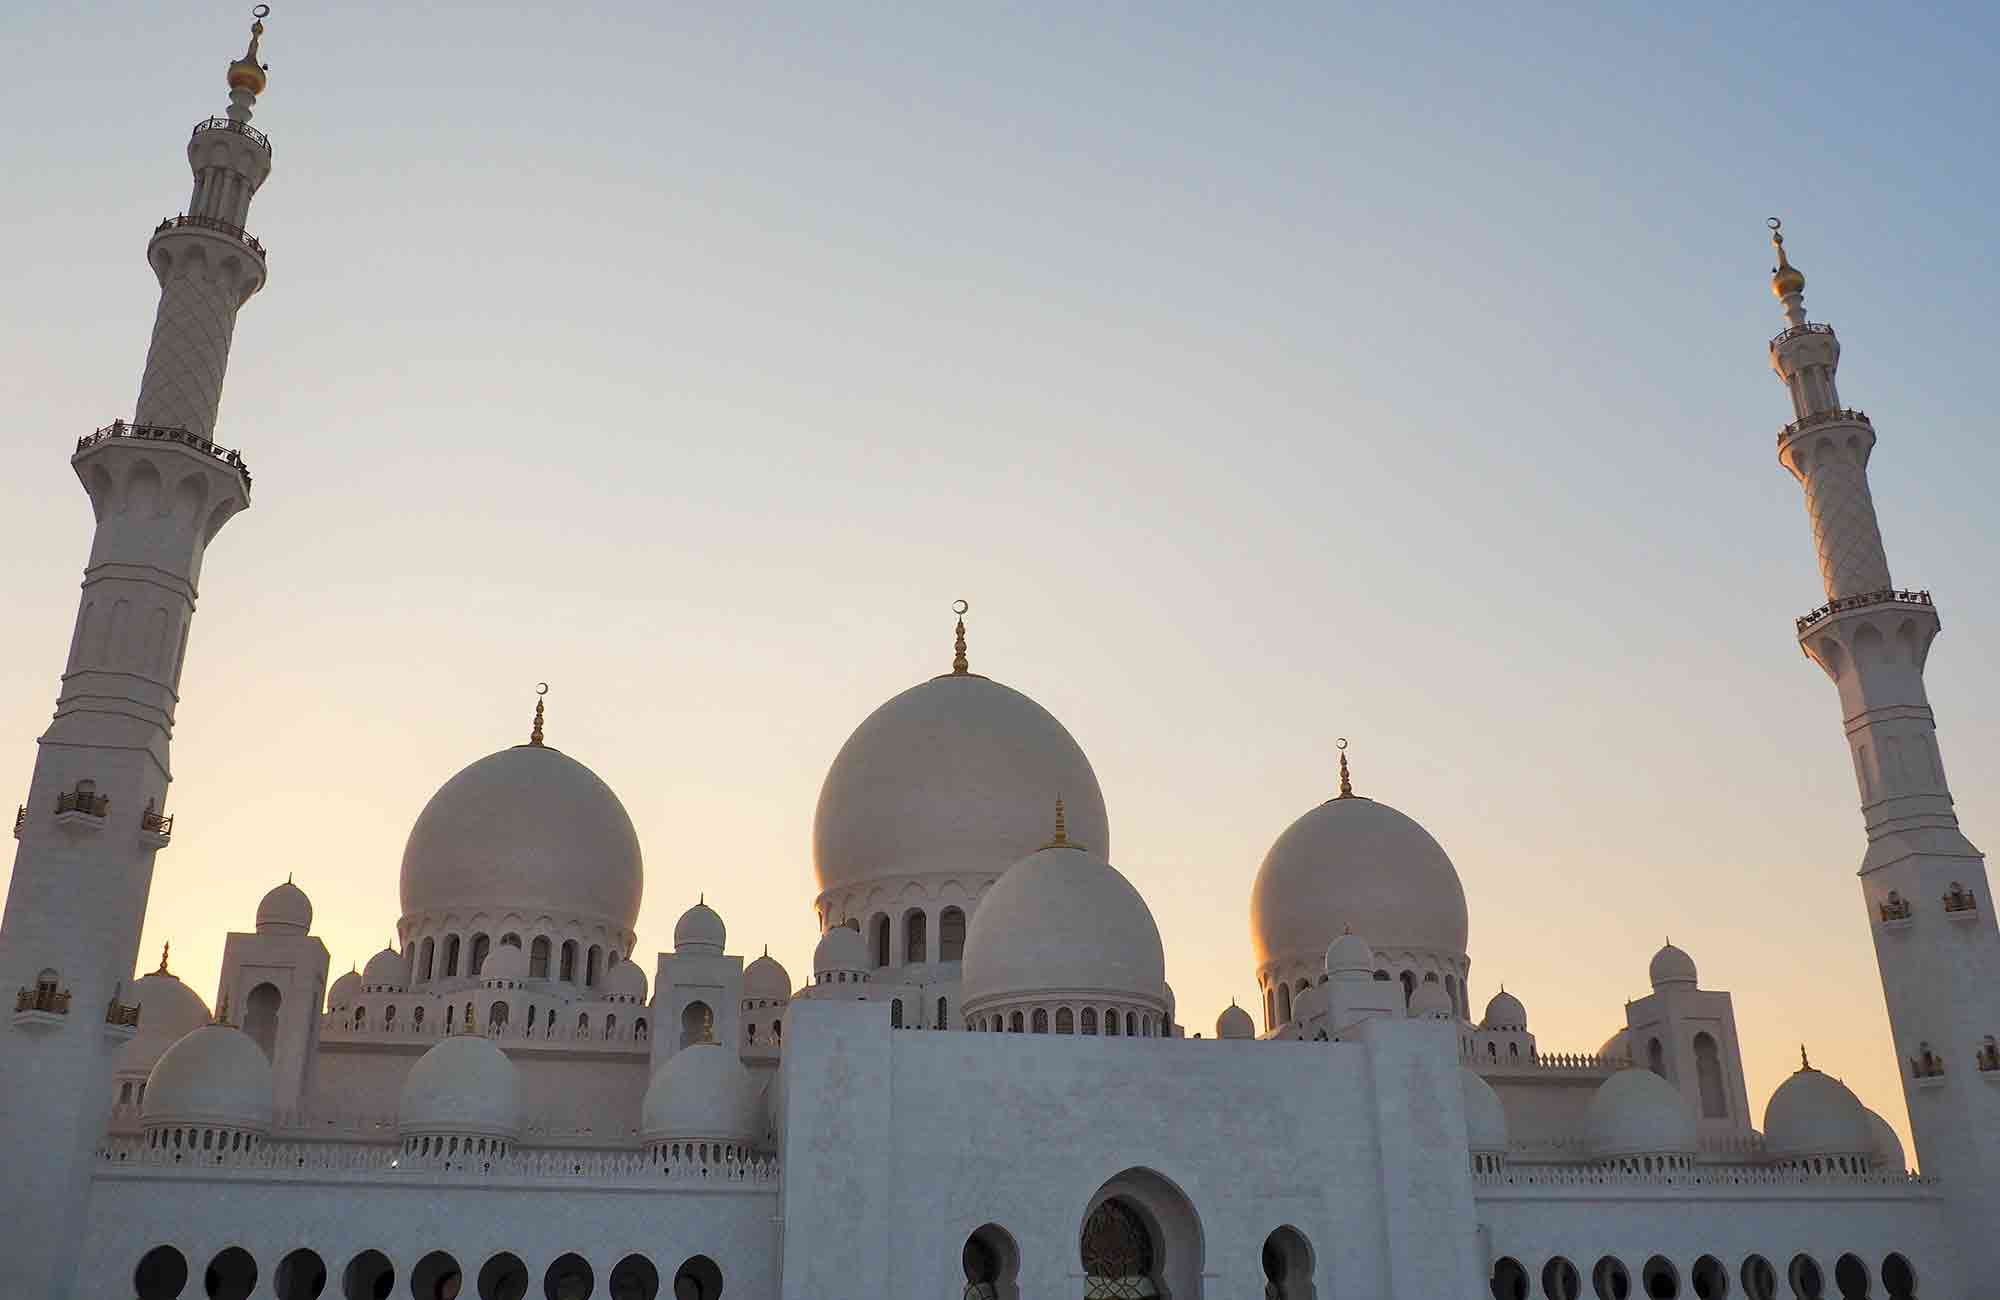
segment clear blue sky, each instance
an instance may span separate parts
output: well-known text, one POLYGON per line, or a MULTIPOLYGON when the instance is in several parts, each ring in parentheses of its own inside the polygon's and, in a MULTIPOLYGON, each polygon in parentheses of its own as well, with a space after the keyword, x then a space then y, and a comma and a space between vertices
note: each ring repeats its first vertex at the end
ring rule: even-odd
MULTIPOLYGON (((1333 737, 1352 737, 1357 787, 1423 820, 1456 858, 1471 901, 1475 998, 1507 980, 1550 1050, 1595 1049, 1667 931, 1737 998, 1759 1110, 1799 1041, 1903 1123, 1854 870, 1863 842, 1832 689, 1792 645, 1790 618, 1821 601, 1800 494, 1772 456, 1788 408, 1763 347, 1778 327, 1762 220, 1784 215, 1812 315, 1841 329, 1843 396, 1876 418, 1875 488, 1897 580, 1938 591, 1946 627, 1929 672, 1945 756, 1974 842, 1993 839, 2000 731, 1989 399, 1999 21, 1993 7, 1119 5, 669 6, 613 2, 583 8, 280 4, 265 43, 276 166, 250 221, 272 250, 270 287, 243 312, 219 432, 256 470, 257 502, 210 550, 176 742, 177 843, 161 857, 147 937, 210 997, 222 938, 288 870, 312 893, 341 970, 391 938, 402 837, 428 794, 463 763, 525 735, 534 681, 552 681, 550 737, 622 792, 648 853, 643 953, 703 889, 747 954, 767 943, 802 978, 811 952, 809 824, 821 774, 850 728, 882 698, 948 665, 951 599, 971 599, 974 666, 1038 697, 1071 727, 1099 769, 1125 869, 1159 916, 1185 1023, 1206 1030, 1231 995, 1251 1004, 1249 882, 1269 841, 1333 785, 1333 737)), ((185 202, 187 127, 224 104, 223 69, 245 38, 237 8, 15 5, 0 18, 12 260, 1 324, 7 614, 0 635, 0 771, 24 790, 71 626, 90 515, 63 462, 71 438, 130 411, 156 293, 141 254, 152 224, 185 202)))

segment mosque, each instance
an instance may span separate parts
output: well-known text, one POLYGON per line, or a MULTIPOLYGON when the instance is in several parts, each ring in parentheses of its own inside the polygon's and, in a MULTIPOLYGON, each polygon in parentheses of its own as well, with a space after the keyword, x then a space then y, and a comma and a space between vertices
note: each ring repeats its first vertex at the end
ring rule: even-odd
POLYGON ((1663 947, 1595 1053, 1543 1051, 1516 994, 1476 997, 1460 876, 1442 844, 1341 766, 1337 792, 1277 833, 1252 885, 1251 953, 1262 1002, 1187 1031, 1149 905, 1117 865, 1107 806, 1088 758, 1059 721, 1024 693, 972 670, 962 618, 952 660, 863 719, 829 766, 813 827, 818 949, 799 980, 697 903, 656 956, 641 948, 642 849, 625 809, 538 706, 521 742, 475 760, 444 782, 408 832, 395 943, 336 977, 305 891, 278 882, 229 936, 214 1003, 136 952, 156 854, 172 844, 168 742, 205 548, 252 499, 248 465, 213 439, 236 315, 266 282, 267 252, 245 226, 273 152, 251 115, 265 84, 260 23, 228 74, 229 108, 192 128, 193 197, 149 236, 161 299, 134 414, 77 440, 71 461, 96 519, 69 659, 14 833, 19 843, 0 933, 0 986, 19 990, 0 1051, 0 1230, 8 1296, 551 1300, 861 1300, 1345 1299, 1852 1300, 2000 1296, 2000 946, 1983 858, 1958 830, 1922 678, 1937 605, 1891 581, 1867 480, 1873 423, 1838 397, 1836 332, 1811 320, 1780 235, 1773 284, 1786 320, 1768 355, 1793 404, 1776 455, 1802 487, 1827 599, 1796 623, 1800 647, 1835 683, 1867 837, 1859 872, 1921 1174, 1881 1116, 1811 1061, 1753 1106, 1730 993, 1704 987, 1689 953, 1663 947))

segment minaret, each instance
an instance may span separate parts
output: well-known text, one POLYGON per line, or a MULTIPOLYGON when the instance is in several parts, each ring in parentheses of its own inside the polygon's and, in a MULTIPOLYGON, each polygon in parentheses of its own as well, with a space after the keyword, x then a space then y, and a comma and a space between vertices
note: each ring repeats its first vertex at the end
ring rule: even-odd
POLYGON ((2000 1029, 2000 939, 1983 857, 1960 831, 1935 738, 1935 723, 1922 679, 1928 651, 1941 624, 1929 592, 1896 589, 1892 583, 1865 471, 1876 437, 1867 415, 1841 406, 1834 380, 1841 349, 1831 326, 1805 320, 1803 274, 1790 264, 1775 218, 1771 221, 1777 261, 1772 283, 1788 324, 1770 343, 1771 364, 1792 395, 1796 419, 1778 435, 1778 459, 1802 484, 1828 603, 1795 621, 1799 644, 1836 684, 1869 842, 1859 871, 1920 1166, 1943 1180, 1969 1277, 2000 1275, 2000 1134, 2000 1062, 1981 1049, 2000 1029))
POLYGON ((246 55, 229 65, 227 114, 196 124, 186 150, 195 182, 187 213, 160 223, 146 249, 162 291, 133 423, 120 420, 78 440, 71 462, 91 501, 95 531, 53 723, 42 737, 27 798, 16 819, 17 852, 0 931, 0 992, 19 992, 0 1050, 0 1249, 7 1259, 9 1294, 62 1297, 70 1292, 95 1148, 103 1136, 116 1049, 134 1032, 126 1005, 157 850, 169 843, 169 741, 205 547, 227 520, 249 504, 250 478, 240 457, 211 440, 236 312, 265 283, 266 252, 243 228, 251 198, 270 171, 270 141, 248 124, 266 72, 256 59, 263 23, 257 22, 246 55))

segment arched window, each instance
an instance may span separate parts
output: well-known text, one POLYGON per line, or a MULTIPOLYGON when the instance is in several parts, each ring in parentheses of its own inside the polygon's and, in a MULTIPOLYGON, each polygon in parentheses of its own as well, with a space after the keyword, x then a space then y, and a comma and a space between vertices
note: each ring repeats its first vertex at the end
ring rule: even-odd
POLYGON ((486 1024, 489 1031, 496 1031, 504 1028, 508 1021, 508 1004, 503 1001, 495 1001, 489 1007, 486 1024))
POLYGON ((1725 1300, 1729 1289, 1727 1269, 1714 1255, 1703 1255, 1697 1259, 1690 1273, 1690 1287, 1696 1300, 1725 1300))
POLYGON ((1267 1237, 1262 1249, 1262 1265, 1266 1280, 1265 1294, 1268 1300, 1312 1300, 1315 1295, 1313 1254, 1307 1240, 1298 1230, 1288 1226, 1279 1228, 1267 1237))
POLYGON ((1579 1300, 1581 1293, 1581 1276, 1575 1265, 1564 1257, 1558 1256, 1549 1260, 1542 1270, 1542 1292, 1545 1300, 1579 1300))
POLYGON ((387 1300, 394 1288, 395 1270, 389 1259, 378 1250, 363 1250, 351 1259, 342 1275, 342 1293, 346 1300, 387 1300))
POLYGON ((445 1251, 432 1251, 421 1258, 412 1272, 410 1282, 411 1294, 423 1300, 458 1300, 463 1280, 456 1260, 445 1251))
POLYGON ((561 981, 575 983, 576 973, 577 943, 572 940, 565 940, 560 951, 559 977, 561 981))
POLYGON ((1265 1024, 1267 1032, 1277 1027, 1280 1022, 1276 1017, 1276 991, 1274 987, 1268 985, 1264 991, 1264 1008, 1265 1024))
POLYGON ((590 1019, 588 1013, 579 1013, 577 1025, 578 1036, 586 1035, 590 1028, 590 1019))
POLYGON ((1055 1030, 1056 1034, 1073 1035, 1075 1031, 1073 1012, 1069 1007, 1062 1007, 1057 1009, 1055 1019, 1055 1030))
POLYGON ((1868 1267, 1856 1256, 1850 1253, 1840 1256, 1836 1262, 1834 1273, 1834 1280, 1842 1300, 1867 1300, 1870 1293, 1870 1280, 1868 1267))
POLYGON ((688 1003, 681 1014, 681 1047, 710 1040, 713 1027, 713 1014, 711 1009, 704 1001, 696 1000, 688 1003))
POLYGON ((875 937, 874 948, 874 963, 877 968, 885 968, 890 965, 891 953, 891 925, 888 916, 878 914, 873 923, 875 937))
POLYGON ((242 1248, 232 1246, 218 1253, 205 1269, 204 1288, 207 1296, 214 1300, 247 1300, 255 1288, 258 1272, 254 1258, 242 1248))
POLYGON ((1764 1256, 1753 1254, 1745 1260, 1740 1271, 1740 1275, 1746 1300, 1776 1300, 1778 1283, 1775 1268, 1764 1256))
POLYGON ((548 979, 551 954, 551 942, 547 936, 537 936, 530 945, 529 978, 548 979))
MULTIPOLYGON (((608 1280, 608 1291, 612 1300, 656 1300, 660 1287, 660 1278, 657 1268, 644 1255, 633 1254, 625 1256, 613 1269, 608 1280)), ((482 1300, 488 1293, 481 1292, 482 1300)))
POLYGON ((447 1005, 447 1019, 445 1029, 446 1034, 449 1035, 455 1031, 456 1021, 456 1009, 455 1005, 447 1005))
POLYGON ((356 1032, 366 1031, 368 1018, 366 1006, 358 1006, 354 1009, 353 1018, 353 1027, 356 1032))
POLYGON ((159 1245, 148 1251, 141 1257, 134 1274, 134 1287, 139 1300, 174 1300, 182 1294, 188 1279, 188 1264, 182 1253, 170 1245, 159 1245))
POLYGON ((474 936, 472 942, 467 975, 474 977, 480 976, 491 945, 490 936, 483 933, 474 936))
MULTIPOLYGON (((714 1300, 722 1294, 724 1281, 719 1267, 707 1256, 697 1255, 682 1263, 673 1280, 673 1300, 714 1300)), ((614 1300, 621 1300, 614 1289, 614 1300)))
POLYGON ((1788 1279, 1792 1289, 1799 1300, 1822 1300, 1824 1283, 1821 1269, 1809 1255, 1802 1253, 1794 1257, 1788 1269, 1788 1279))
POLYGON ((1108 1009, 1104 1016, 1104 1032, 1106 1036, 1120 1036, 1120 1019, 1119 1012, 1115 1009, 1108 1009))
POLYGON ((1155 1273, 1155 1253, 1150 1233, 1137 1211, 1117 1197, 1103 1200, 1087 1217, 1080 1236, 1080 1250, 1085 1280, 1083 1300, 1143 1300, 1160 1295, 1155 1273))
POLYGON ((1693 1045, 1696 1062, 1702 1113, 1704 1118, 1726 1118, 1728 1114, 1719 1052, 1716 1040, 1706 1032, 1696 1034, 1693 1045))
POLYGON ((770 1035, 773 1040, 782 1040, 782 1020, 775 1020, 771 1022, 770 1031, 770 1035))
MULTIPOLYGON (((522 1260, 510 1252, 503 1251, 492 1256, 481 1269, 476 1280, 476 1295, 482 1300, 519 1300, 527 1296, 530 1283, 530 1274, 522 1260)), ((471 1295, 464 1295, 461 1300, 471 1300, 471 1295)))
POLYGON ((1655 1255, 1647 1260, 1641 1270, 1641 1283, 1644 1294, 1649 1300, 1677 1300, 1680 1294, 1680 1282, 1678 1272, 1672 1263, 1663 1256, 1655 1255))
POLYGON ((1035 1008, 1032 1013, 1031 1022, 1032 1032, 1039 1034, 1045 1034, 1049 1032, 1049 1022, 1048 1013, 1045 1008, 1035 1008))
POLYGON ((1150 1037, 1154 1036, 1154 1032, 1155 1022, 1153 1016, 1149 1015, 1141 1019, 1141 1029, 1143 1037, 1150 1037))
POLYGON ((923 911, 914 909, 906 913, 904 920, 905 938, 905 963, 919 963, 927 961, 928 918, 923 911))
POLYGON ((1019 1253, 1011 1235, 997 1225, 989 1223, 974 1231, 967 1239, 962 1250, 961 1262, 965 1280, 963 1300, 1019 1300, 1018 1277, 1019 1253))
POLYGON ((1024 1020, 1022 1011, 1017 1010, 1011 1013, 1008 1026, 1009 1032, 1019 1033, 1024 1031, 1024 1020))
POLYGON ((419 982, 429 982, 433 977, 435 958, 435 938, 425 938, 421 944, 419 962, 419 982))
POLYGON ((396 1028, 397 1012, 397 1007, 393 1004, 389 1004, 385 1009, 383 1025, 385 1031, 392 1031, 396 1028))
POLYGON ((585 987, 596 987, 602 967, 602 948, 598 945, 591 945, 588 951, 585 974, 585 987))
POLYGON ((1414 972, 1406 970, 1400 973, 1400 981, 1404 990, 1406 1009, 1413 997, 1416 981, 1414 972))
POLYGON ((1125 1015, 1125 1033, 1127 1037, 1138 1036, 1137 1019, 1135 1013, 1127 1011, 1125 1015))
POLYGON ((1611 1256, 1604 1256, 1598 1261, 1592 1272, 1593 1288, 1599 1300, 1627 1300, 1631 1293, 1629 1272, 1620 1260, 1611 1256))
POLYGON ((753 1022, 746 1024, 746 1043, 754 1045, 757 1041, 757 1025, 753 1022))
POLYGON ((1278 1021, 1279 1025, 1289 1024, 1293 1018, 1293 1007, 1291 991, 1289 986, 1281 983, 1277 990, 1277 999, 1278 1021))
POLYGON ((892 999, 891 1010, 891 1028, 900 1029, 904 1024, 904 1008, 902 998, 892 999))
POLYGON ((1884 1258, 1881 1270, 1881 1278, 1891 1300, 1914 1300, 1916 1280, 1908 1260, 1899 1253, 1892 1252, 1884 1258))
POLYGON ((422 1005, 418 1005, 413 1009, 412 1016, 413 1028, 417 1031, 421 1031, 425 1017, 425 1009, 422 1005))
POLYGON ((635 1041, 642 1042, 649 1041, 649 1032, 647 1022, 644 1018, 635 1019, 634 1030, 635 1041))
POLYGON ((940 996, 936 1002, 936 1012, 935 1027, 939 1029, 949 1029, 949 1018, 948 1001, 946 997, 940 996))
POLYGON ((1489 1282, 1490 1293, 1497 1300, 1527 1300, 1529 1289, 1527 1273, 1519 1261, 1511 1257, 1503 1257, 1495 1262, 1489 1282))
POLYGON ((445 944, 444 977, 449 978, 456 977, 459 972, 461 949, 461 938, 457 935, 447 936, 445 944))
POLYGON ((546 1271, 544 1281, 544 1292, 548 1300, 585 1300, 594 1292, 594 1273, 587 1261, 575 1253, 566 1253, 555 1260, 546 1271))
POLYGON ((1663 1078, 1668 1077, 1664 1058, 1664 1049, 1661 1040, 1657 1037, 1650 1040, 1648 1046, 1648 1068, 1657 1075, 1663 1078))
POLYGON ((274 1058, 276 1036, 283 999, 276 986, 264 981, 252 989, 246 1000, 243 1018, 243 1031, 257 1043, 268 1059, 274 1058))
POLYGON ((1094 1007, 1085 1007, 1080 1013, 1080 1032, 1085 1035, 1096 1035, 1098 1031, 1098 1013, 1094 1007))
POLYGON ((939 961, 962 961, 967 925, 965 914, 962 909, 953 906, 944 908, 939 918, 939 961))
POLYGON ((607 1014, 605 1021, 604 1036, 606 1040, 614 1040, 617 1036, 617 1020, 615 1014, 607 1014))
POLYGON ((314 1300, 322 1294, 327 1280, 326 1267, 321 1257, 310 1248, 299 1248, 291 1251, 281 1259, 273 1275, 273 1289, 278 1300, 314 1300))

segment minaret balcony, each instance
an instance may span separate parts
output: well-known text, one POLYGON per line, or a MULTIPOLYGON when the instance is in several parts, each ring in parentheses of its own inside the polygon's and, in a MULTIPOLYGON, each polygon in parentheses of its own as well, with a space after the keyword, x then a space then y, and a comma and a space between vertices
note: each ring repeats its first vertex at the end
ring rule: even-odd
POLYGON ((107 439, 130 439, 168 441, 187 446, 236 470, 247 490, 251 484, 251 475, 240 453, 221 446, 183 427, 143 425, 120 420, 78 439, 74 455, 79 455, 107 439))
POLYGON ((186 228, 213 231, 229 237, 248 250, 256 254, 260 260, 267 257, 266 250, 259 240, 249 234, 244 228, 218 218, 198 215, 181 214, 164 220, 155 228, 154 237, 172 230, 186 228))
POLYGON ((1815 412, 1785 426, 1777 436, 1780 445, 1798 434, 1818 426, 1829 424, 1855 424, 1867 428, 1872 432, 1872 422, 1863 410, 1846 408, 1815 412))
POLYGON ((1878 591, 1837 598, 1795 620, 1796 631, 1802 635, 1813 626, 1834 615, 1854 609, 1885 604, 1904 604, 1931 607, 1933 603, 1931 594, 1926 590, 1885 589, 1878 591))
POLYGON ((1834 335, 1835 331, 1830 324, 1819 322, 1804 322, 1798 325, 1792 326, 1773 337, 1770 342, 1770 348, 1775 349, 1792 339, 1812 334, 1834 335))
POLYGON ((13 832, 15 838, 21 838, 28 816, 27 806, 23 804, 18 807, 13 832))
POLYGON ((47 1030, 64 1024, 68 1015, 71 996, 68 990, 59 990, 54 986, 43 984, 32 989, 23 987, 18 991, 13 1025, 33 1030, 47 1030))
POLYGON ((149 808, 142 812, 140 819, 140 834, 142 841, 155 848, 166 846, 170 841, 172 835, 174 819, 173 815, 163 815, 149 808))
POLYGON ((224 131, 240 135, 268 155, 271 151, 271 145, 267 135, 245 123, 225 117, 217 116, 196 124, 191 134, 191 138, 210 131, 224 131))
POLYGON ((57 825, 75 830, 94 831, 101 829, 108 814, 110 801, 107 795, 84 790, 76 790, 59 793, 55 805, 55 821, 57 825))

